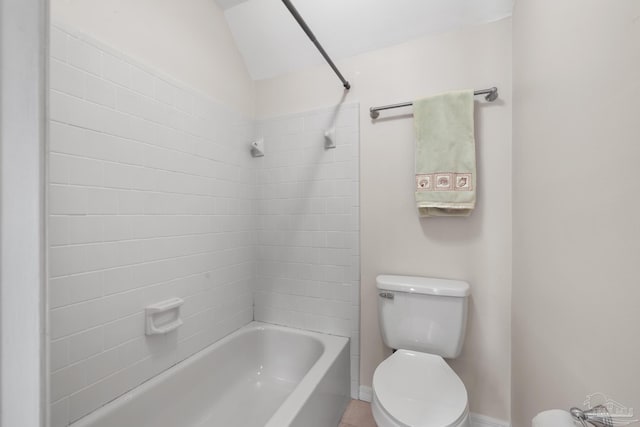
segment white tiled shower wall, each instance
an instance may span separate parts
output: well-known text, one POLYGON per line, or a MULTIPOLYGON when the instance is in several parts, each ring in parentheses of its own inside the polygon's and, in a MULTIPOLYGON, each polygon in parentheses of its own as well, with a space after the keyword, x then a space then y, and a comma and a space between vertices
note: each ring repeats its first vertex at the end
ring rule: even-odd
POLYGON ((258 134, 264 137, 266 156, 258 159, 255 172, 255 208, 258 231, 256 274, 254 292, 254 318, 258 320, 343 336, 351 337, 351 395, 357 398, 359 383, 359 196, 358 190, 359 114, 358 104, 349 104, 333 109, 319 110, 260 121, 257 126, 258 134), (325 148, 325 131, 335 129, 335 148, 325 148))
POLYGON ((253 122, 107 48, 54 27, 51 32, 50 165, 49 201, 51 378, 52 426, 65 426, 252 320, 253 316, 251 285, 255 233, 251 211, 252 183, 250 169, 253 163, 246 146, 253 133, 253 122), (181 311, 185 323, 176 333, 145 339, 143 306, 177 296, 186 299, 181 311))
POLYGON ((358 245, 358 105, 266 120, 258 123, 267 147, 266 158, 252 159, 247 144, 256 135, 254 122, 111 48, 56 25, 51 29, 51 63, 49 185, 50 306, 52 427, 65 426, 252 320, 261 320, 351 337, 352 395, 357 396, 359 340, 358 331, 359 250, 358 245), (185 323, 175 334, 145 339, 143 309, 147 305, 176 295, 186 300, 181 312, 185 323), (338 148, 325 150, 323 132, 335 125, 338 148))

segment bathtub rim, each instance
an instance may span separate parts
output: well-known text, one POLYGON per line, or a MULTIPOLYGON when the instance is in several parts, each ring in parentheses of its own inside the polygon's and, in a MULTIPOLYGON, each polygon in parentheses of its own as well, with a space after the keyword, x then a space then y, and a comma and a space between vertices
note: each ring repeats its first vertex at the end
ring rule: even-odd
POLYGON ((137 397, 151 391, 172 376, 205 358, 212 352, 238 337, 254 331, 267 330, 272 330, 310 337, 320 342, 322 346, 322 353, 305 374, 291 393, 271 417, 267 421, 264 427, 281 427, 291 424, 304 405, 309 399, 318 384, 345 347, 349 348, 349 338, 285 326, 256 321, 252 321, 158 374, 83 417, 71 423, 68 427, 91 427, 96 422, 113 411, 117 411, 121 407, 128 404, 137 397))
MULTIPOLYGON (((296 387, 265 425, 265 427, 279 427, 291 425, 294 420, 302 408, 312 395, 316 388, 334 363, 338 358, 345 347, 349 351, 349 338, 345 337, 287 327, 283 327, 274 325, 269 326, 274 326, 315 338, 320 340, 323 346, 323 352, 318 359, 311 367, 296 387)), ((349 390, 346 390, 346 395, 349 396, 349 390)))

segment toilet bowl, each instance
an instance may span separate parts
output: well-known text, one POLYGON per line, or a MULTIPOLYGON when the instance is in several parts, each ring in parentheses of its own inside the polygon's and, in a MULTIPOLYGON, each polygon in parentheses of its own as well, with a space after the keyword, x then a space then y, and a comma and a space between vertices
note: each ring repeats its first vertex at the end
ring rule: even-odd
POLYGON ((374 374, 372 409, 374 417, 379 427, 469 427, 468 414, 467 392, 461 380, 440 356, 405 350, 398 350, 378 366, 374 374))
POLYGON ((457 357, 461 351, 466 327, 467 301, 469 286, 466 282, 414 277, 381 275, 376 279, 379 292, 379 318, 383 340, 389 347, 398 349, 375 369, 373 382, 372 412, 378 427, 470 427, 467 392, 461 380, 445 361, 443 357, 452 358, 457 357))

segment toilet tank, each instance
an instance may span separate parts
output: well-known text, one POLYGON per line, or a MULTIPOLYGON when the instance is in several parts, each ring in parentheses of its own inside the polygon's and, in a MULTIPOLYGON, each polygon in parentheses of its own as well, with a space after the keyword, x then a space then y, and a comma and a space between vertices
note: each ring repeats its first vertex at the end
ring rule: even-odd
POLYGON ((378 294, 379 323, 383 340, 388 347, 422 352, 439 355, 445 358, 456 358, 461 352, 466 330, 468 299, 470 292, 469 284, 463 281, 409 276, 381 275, 376 278, 378 294))

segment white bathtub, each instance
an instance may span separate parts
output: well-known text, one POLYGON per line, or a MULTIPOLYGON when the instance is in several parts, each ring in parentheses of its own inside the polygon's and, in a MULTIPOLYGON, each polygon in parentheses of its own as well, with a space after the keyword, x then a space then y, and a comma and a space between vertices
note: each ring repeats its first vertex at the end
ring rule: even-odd
POLYGON ((253 322, 85 417, 72 424, 73 427, 264 427, 336 427, 349 400, 350 368, 348 339, 283 327, 253 322))

